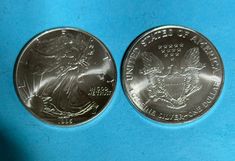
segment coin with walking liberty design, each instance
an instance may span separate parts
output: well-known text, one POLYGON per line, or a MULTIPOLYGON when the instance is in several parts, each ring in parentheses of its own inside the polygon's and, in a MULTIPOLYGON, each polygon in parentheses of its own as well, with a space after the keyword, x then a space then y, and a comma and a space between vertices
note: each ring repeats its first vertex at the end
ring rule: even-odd
POLYGON ((84 123, 98 115, 107 105, 113 95, 116 84, 116 68, 112 57, 110 53, 103 43, 95 37, 84 31, 72 28, 60 28, 47 31, 40 34, 34 38, 25 46, 20 55, 16 64, 15 71, 15 85, 20 99, 27 109, 38 118, 48 123, 58 125, 71 125, 84 123))
POLYGON ((123 61, 122 72, 122 83, 127 96, 136 108, 147 117, 160 122, 171 123, 179 123, 191 121, 207 112, 211 108, 218 98, 220 94, 223 83, 223 63, 217 50, 209 40, 199 33, 188 28, 177 26, 165 26, 152 29, 142 34, 132 43, 127 51, 123 61))

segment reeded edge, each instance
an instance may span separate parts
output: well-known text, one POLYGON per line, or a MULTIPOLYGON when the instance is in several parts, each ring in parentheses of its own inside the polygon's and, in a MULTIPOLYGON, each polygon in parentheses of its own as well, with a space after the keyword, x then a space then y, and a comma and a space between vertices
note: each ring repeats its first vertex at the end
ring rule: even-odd
POLYGON ((135 110, 136 111, 141 114, 142 117, 154 123, 159 123, 160 125, 171 126, 181 126, 189 124, 199 120, 207 113, 211 111, 216 102, 218 102, 218 100, 222 93, 224 84, 225 76, 224 64, 223 63, 222 58, 216 47, 214 45, 209 39, 199 32, 195 30, 184 26, 178 25, 162 25, 154 27, 153 27, 147 30, 146 30, 137 36, 129 45, 124 54, 121 65, 121 82, 124 92, 132 106, 135 110), (127 88, 124 81, 124 74, 123 74, 125 63, 126 65, 126 61, 125 61, 128 55, 128 54, 133 48, 139 40, 147 35, 151 32, 153 32, 157 30, 165 29, 167 28, 177 28, 187 30, 192 32, 198 35, 204 39, 213 47, 216 52, 219 59, 221 63, 222 75, 221 82, 220 86, 219 91, 213 102, 211 104, 210 108, 209 108, 195 117, 189 120, 178 122, 173 122, 156 119, 150 117, 141 110, 131 98, 128 93, 127 88))
POLYGON ((24 106, 26 110, 36 118, 42 122, 47 124, 48 125, 52 125, 57 127, 68 128, 76 126, 78 126, 86 124, 92 121, 103 113, 110 103, 116 91, 117 81, 117 69, 116 64, 112 55, 110 51, 106 45, 99 39, 95 36, 86 31, 83 30, 79 28, 71 27, 57 27, 55 28, 51 28, 40 32, 34 36, 29 40, 28 40, 20 51, 16 59, 14 67, 13 77, 14 85, 18 98, 23 106, 24 106), (109 99, 103 107, 103 109, 97 114, 85 121, 79 123, 68 125, 62 125, 47 121, 39 117, 34 113, 29 110, 29 107, 26 106, 20 96, 19 92, 17 88, 17 81, 16 83, 17 77, 17 73, 19 65, 19 61, 23 55, 23 54, 32 43, 37 39, 42 36, 55 31, 59 31, 60 30, 70 30, 80 32, 89 36, 96 40, 100 45, 104 47, 113 63, 115 74, 114 80, 115 79, 114 89, 109 99))

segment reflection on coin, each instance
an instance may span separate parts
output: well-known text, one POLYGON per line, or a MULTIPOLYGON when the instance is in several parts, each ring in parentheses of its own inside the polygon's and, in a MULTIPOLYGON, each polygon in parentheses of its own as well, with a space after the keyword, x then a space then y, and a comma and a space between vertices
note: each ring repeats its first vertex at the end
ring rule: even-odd
POLYGON ((108 50, 100 40, 88 33, 77 29, 67 28, 60 28, 47 31, 39 35, 28 43, 21 53, 17 62, 15 72, 15 83, 18 94, 21 100, 28 110, 38 118, 49 123, 59 125, 71 125, 83 123, 97 116, 105 107, 113 95, 116 83, 116 68, 113 60, 108 50))
POLYGON ((213 105, 219 96, 223 83, 223 64, 218 52, 211 42, 202 35, 190 29, 178 26, 162 26, 164 27, 155 28, 144 33, 137 38, 130 46, 123 61, 122 72, 122 82, 126 94, 134 105, 141 113, 150 118, 157 121, 169 123, 180 123, 190 121, 200 116, 208 111, 213 105))

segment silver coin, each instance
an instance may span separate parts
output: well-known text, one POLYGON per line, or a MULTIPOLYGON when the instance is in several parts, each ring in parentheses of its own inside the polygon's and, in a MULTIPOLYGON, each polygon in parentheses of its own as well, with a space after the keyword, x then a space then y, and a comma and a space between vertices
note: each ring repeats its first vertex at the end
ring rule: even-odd
POLYGON ((152 29, 140 35, 130 46, 123 61, 122 72, 122 81, 125 92, 135 107, 143 114, 149 118, 160 122, 171 123, 179 123, 191 121, 207 112, 214 104, 220 94, 223 83, 223 63, 217 50, 209 40, 199 33, 188 28, 177 26, 164 26, 162 27, 152 29))
POLYGON ((106 106, 113 94, 116 84, 116 68, 111 54, 102 42, 90 34, 81 30, 70 28, 59 28, 44 32, 32 39, 22 51, 18 59, 15 70, 15 85, 20 99, 29 111, 38 118, 48 123, 58 125, 71 125, 84 123, 98 115, 106 106))

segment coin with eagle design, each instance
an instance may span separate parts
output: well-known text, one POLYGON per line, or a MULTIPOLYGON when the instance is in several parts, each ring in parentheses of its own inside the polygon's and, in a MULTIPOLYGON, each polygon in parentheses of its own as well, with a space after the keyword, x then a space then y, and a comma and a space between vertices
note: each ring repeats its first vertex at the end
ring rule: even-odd
POLYGON ((19 97, 22 102, 29 111, 38 118, 50 124, 61 125, 65 126, 84 123, 98 115, 106 106, 113 94, 116 84, 116 68, 112 57, 110 53, 103 43, 95 37, 84 31, 72 28, 58 28, 43 32, 31 40, 23 49, 17 61, 15 69, 15 86, 19 97))
POLYGON ((126 94, 136 109, 149 118, 160 122, 169 123, 179 123, 191 121, 207 112, 214 104, 220 94, 223 84, 224 70, 221 58, 217 50, 209 40, 201 34, 191 29, 179 26, 162 26, 145 32, 135 39, 129 47, 124 58, 122 66, 122 83, 126 94))

